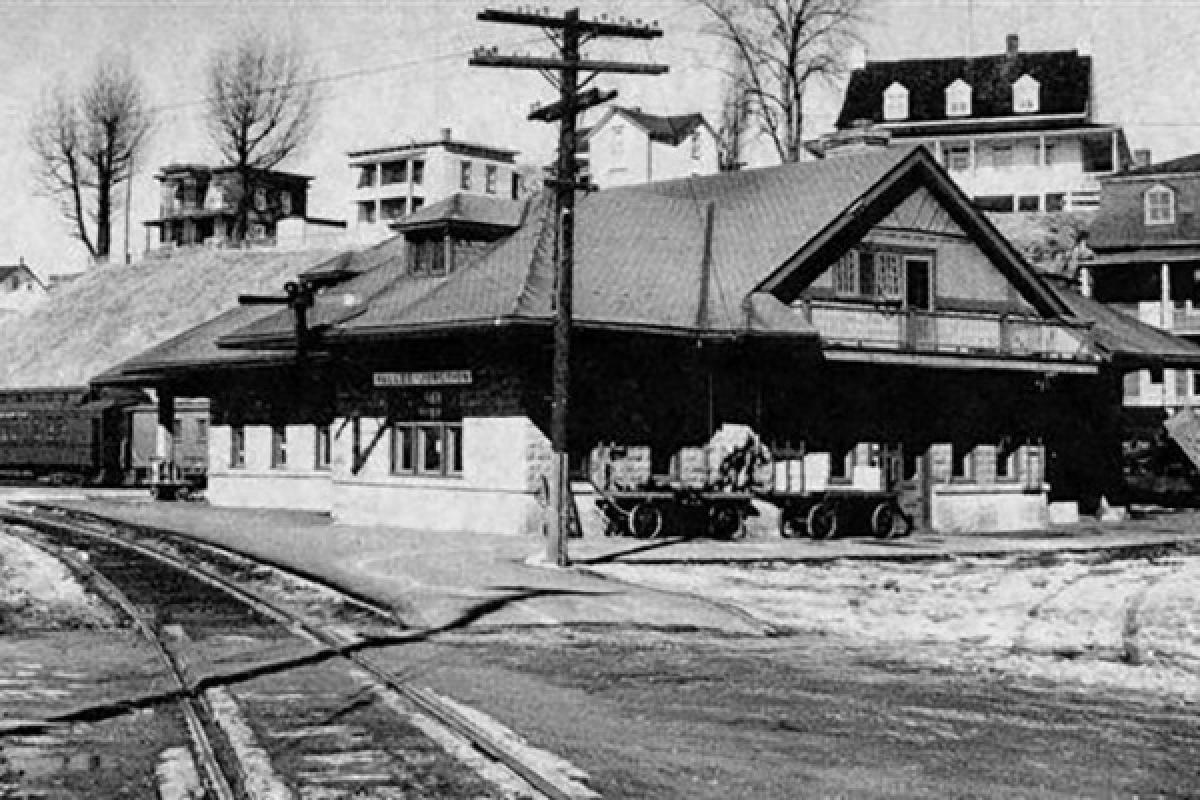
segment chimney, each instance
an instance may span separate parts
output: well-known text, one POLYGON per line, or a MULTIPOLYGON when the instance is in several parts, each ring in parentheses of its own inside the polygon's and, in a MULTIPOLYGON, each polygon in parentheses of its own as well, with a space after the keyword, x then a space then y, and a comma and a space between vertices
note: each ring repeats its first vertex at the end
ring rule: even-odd
POLYGON ((1133 165, 1135 168, 1142 167, 1147 167, 1151 165, 1152 161, 1152 151, 1149 149, 1135 149, 1133 152, 1133 165))
POLYGON ((860 70, 866 67, 868 56, 868 52, 865 44, 859 43, 855 43, 850 49, 847 61, 847 65, 850 70, 860 70))
POLYGON ((442 127, 441 130, 441 137, 442 141, 447 142, 452 139, 452 128, 448 127, 442 127))
POLYGON ((1006 38, 1006 57, 1009 62, 1015 61, 1019 53, 1019 35, 1015 33, 1009 33, 1006 38))

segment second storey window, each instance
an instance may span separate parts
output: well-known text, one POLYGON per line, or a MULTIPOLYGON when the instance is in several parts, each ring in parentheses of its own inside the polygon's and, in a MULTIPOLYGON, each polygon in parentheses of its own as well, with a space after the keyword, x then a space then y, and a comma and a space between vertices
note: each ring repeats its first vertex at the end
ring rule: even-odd
POLYGON ((410 275, 445 275, 447 271, 446 264, 445 242, 444 238, 438 237, 414 241, 410 243, 410 275))
POLYGON ((498 172, 498 167, 494 165, 487 165, 485 169, 485 190, 487 194, 496 194, 497 190, 498 172))
POLYGON ((375 164, 364 165, 359 167, 358 179, 356 184, 357 188, 365 188, 375 186, 376 170, 375 164))
POLYGON ((1145 220, 1145 225, 1156 225, 1171 224, 1175 222, 1174 199, 1174 193, 1170 188, 1163 186, 1156 186, 1146 191, 1144 198, 1145 220))
POLYGON ((1026 73, 1013 84, 1013 110, 1017 113, 1033 113, 1039 111, 1039 95, 1040 85, 1038 81, 1026 73))
POLYGON ((468 161, 462 161, 460 167, 460 188, 463 190, 470 190, 472 185, 472 164, 468 161))
POLYGON ((858 268, 859 264, 857 251, 848 251, 834 266, 833 276, 835 292, 839 295, 859 295, 859 279, 858 268))
POLYGON ((411 168, 411 180, 412 184, 417 185, 423 184, 423 180, 425 165, 424 160, 417 159, 412 161, 411 168))
POLYGON ((952 145, 945 147, 944 152, 945 166, 952 171, 965 171, 970 169, 971 163, 970 147, 967 145, 952 145))
POLYGON ((385 185, 401 183, 407 183, 408 179, 408 160, 399 160, 382 164, 382 176, 381 183, 385 185))

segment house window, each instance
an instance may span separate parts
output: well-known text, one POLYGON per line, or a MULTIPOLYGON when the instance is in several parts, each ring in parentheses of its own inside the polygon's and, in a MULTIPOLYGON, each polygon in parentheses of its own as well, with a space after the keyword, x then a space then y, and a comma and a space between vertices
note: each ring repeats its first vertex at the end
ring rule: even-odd
POLYGON ((411 180, 412 184, 417 185, 423 184, 425 164, 424 160, 418 159, 412 161, 411 174, 411 180))
POLYGON ((1014 197, 1011 195, 997 195, 993 196, 978 196, 974 198, 974 203, 977 208, 983 211, 1009 213, 1014 211, 1014 197))
POLYGON ((314 466, 316 470, 329 470, 332 462, 332 439, 330 425, 318 425, 315 430, 315 462, 314 466))
POLYGON ((463 161, 460 165, 460 188, 463 190, 470 190, 472 186, 472 164, 468 161, 463 161))
POLYGON ((1012 145, 1008 144, 1006 145, 993 145, 991 149, 992 155, 993 167, 1000 169, 1006 169, 1011 167, 1013 162, 1013 152, 1012 145))
POLYGON ((415 213, 424 206, 424 198, 418 197, 413 197, 411 200, 411 213, 415 213))
POLYGON ((1038 81, 1026 73, 1013 84, 1013 111, 1017 113, 1033 113, 1039 111, 1039 95, 1040 85, 1038 81))
POLYGON ((410 250, 411 256, 410 273, 417 276, 432 275, 445 275, 447 271, 445 260, 445 238, 438 237, 420 240, 412 242, 410 250))
POLYGON ((851 250, 844 255, 834 264, 834 284, 835 292, 839 295, 859 295, 859 268, 858 252, 851 250))
POLYGON ((1146 191, 1144 198, 1145 225, 1154 225, 1171 224, 1175 222, 1174 193, 1170 188, 1163 186, 1155 186, 1146 191))
POLYGON ((199 444, 206 444, 208 439, 208 421, 205 419, 196 419, 196 439, 199 444))
POLYGON ((245 465, 245 430, 243 426, 240 425, 231 427, 230 452, 230 468, 243 468, 245 465))
POLYGON ((874 260, 875 264, 875 292, 878 297, 889 300, 899 300, 903 298, 903 268, 901 256, 894 253, 877 253, 874 260))
POLYGON ((389 198, 382 200, 380 210, 383 221, 388 222, 397 220, 401 218, 405 215, 407 200, 402 197, 400 198, 389 198))
POLYGON ((496 194, 497 190, 498 172, 498 167, 494 165, 486 165, 485 170, 485 192, 488 194, 496 194))
POLYGON ((610 148, 612 156, 620 156, 623 154, 624 144, 623 135, 624 125, 614 125, 612 129, 612 136, 610 148))
POLYGON ((372 164, 359 166, 359 173, 356 188, 366 188, 375 186, 376 169, 376 165, 372 164))
POLYGON ((461 423, 398 422, 393 425, 392 442, 391 470, 393 474, 412 474, 442 476, 461 476, 463 467, 462 438, 461 423))
POLYGON ((967 145, 951 145, 944 148, 944 159, 947 168, 952 171, 965 171, 970 168, 971 160, 970 147, 967 145))
POLYGON ((286 467, 287 461, 287 434, 285 426, 278 425, 272 427, 271 450, 271 468, 280 469, 286 467))
POLYGON ((909 112, 909 93, 906 87, 898 83, 894 83, 884 91, 884 121, 902 120, 907 119, 909 112))
POLYGON ((1022 212, 1035 212, 1039 210, 1040 196, 1036 195, 1020 196, 1018 199, 1018 210, 1022 212))
POLYGON ((972 90, 969 84, 959 78, 945 89, 946 113, 947 117, 957 117, 970 116, 971 112, 972 90))
POLYGON ((699 133, 698 131, 692 134, 690 143, 691 147, 690 157, 695 160, 701 158, 701 143, 699 133))
POLYGON ((1050 193, 1045 196, 1045 210, 1048 212, 1060 212, 1064 210, 1065 206, 1065 193, 1050 193))
POLYGON ((358 202, 358 222, 361 224, 374 224, 376 220, 376 205, 374 201, 358 202))
POLYGON ((403 183, 407 183, 408 179, 408 160, 397 160, 399 161, 386 162, 381 165, 382 172, 381 183, 384 185, 403 183))
POLYGON ((1053 166, 1056 162, 1056 146, 1054 142, 1045 142, 1043 149, 1043 162, 1045 166, 1053 166))
POLYGON ((280 192, 280 208, 282 216, 289 216, 293 213, 292 196, 290 192, 285 190, 280 192))
POLYGON ((254 209, 257 211, 262 212, 267 209, 267 193, 265 188, 260 187, 260 188, 255 189, 253 196, 254 209))

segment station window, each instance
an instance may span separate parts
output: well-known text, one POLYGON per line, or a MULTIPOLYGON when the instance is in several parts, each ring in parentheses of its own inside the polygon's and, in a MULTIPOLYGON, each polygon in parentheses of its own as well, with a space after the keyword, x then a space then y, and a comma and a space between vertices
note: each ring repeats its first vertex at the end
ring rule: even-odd
POLYGON ((393 474, 412 474, 442 476, 461 476, 463 467, 462 436, 461 423, 399 422, 394 424, 392 434, 391 470, 393 474))
POLYGON ((969 481, 973 476, 973 449, 963 446, 954 446, 951 461, 952 469, 951 476, 952 480, 963 481, 969 481))
POLYGON ((230 468, 243 468, 245 465, 245 430, 243 426, 239 425, 231 427, 230 464, 230 468))
POLYGON ((316 470, 326 470, 330 469, 332 461, 332 439, 330 425, 318 425, 315 431, 315 462, 314 466, 316 470))
POLYGON ((287 434, 286 427, 279 425, 272 427, 271 452, 271 468, 280 469, 286 467, 287 463, 287 434))
POLYGON ((1016 462, 1018 445, 1012 437, 1005 437, 998 445, 995 452, 996 459, 995 474, 997 481, 1007 481, 1016 480, 1017 476, 1016 462))
POLYGON ((848 252, 835 263, 833 276, 835 292, 839 295, 855 295, 859 294, 858 252, 853 250, 848 252))

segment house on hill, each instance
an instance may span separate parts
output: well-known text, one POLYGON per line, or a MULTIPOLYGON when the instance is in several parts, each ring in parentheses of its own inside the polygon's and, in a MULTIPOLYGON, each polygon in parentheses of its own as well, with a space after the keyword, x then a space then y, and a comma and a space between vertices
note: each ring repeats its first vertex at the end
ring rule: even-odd
POLYGON ((581 170, 595 185, 603 188, 713 174, 719 170, 719 147, 716 135, 700 113, 669 116, 649 114, 638 108, 611 106, 583 133, 578 151, 581 170))
POLYGON ((1131 158, 1122 128, 1093 119, 1093 58, 1078 51, 1021 51, 1017 34, 1010 34, 1003 54, 984 56, 868 62, 852 72, 836 125, 840 132, 870 126, 887 132, 894 142, 925 144, 979 208, 998 212, 1095 210, 1100 200, 1100 178, 1130 166, 1131 158))
MULTIPOLYGON (((1088 245, 1094 256, 1080 265, 1093 297, 1147 324, 1194 341, 1200 341, 1200 223, 1195 216, 1200 197, 1200 155, 1191 155, 1158 164, 1145 164, 1104 179, 1102 206, 1089 232, 1088 245)), ((1200 371, 1185 369, 1144 370, 1126 376, 1125 401, 1130 408, 1169 413, 1200 404, 1200 371)))
POLYGON ((45 298, 49 288, 35 272, 29 268, 21 257, 16 265, 0 265, 0 318, 7 314, 26 312, 33 308, 45 298))
POLYGON ((147 253, 168 252, 176 248, 202 245, 219 247, 232 242, 244 203, 248 214, 248 227, 245 233, 245 243, 256 246, 279 246, 284 249, 298 249, 310 241, 323 248, 342 244, 329 239, 346 227, 344 222, 309 217, 307 199, 310 177, 276 170, 252 170, 254 184, 246 188, 241 172, 234 166, 213 167, 193 164, 170 164, 154 177, 161 183, 160 217, 143 222, 147 230, 147 253))
POLYGON ((353 230, 360 241, 380 240, 391 235, 389 225, 453 194, 515 199, 521 191, 521 176, 515 161, 517 151, 491 145, 469 142, 454 138, 452 129, 444 128, 439 139, 415 141, 355 150, 348 153, 350 167, 356 174, 353 214, 353 230))
MULTIPOLYGON (((653 473, 666 473, 682 448, 704 443, 724 423, 750 424, 808 490, 894 490, 917 523, 938 530, 1010 530, 1044 526, 1050 500, 1077 498, 1120 486, 1112 418, 1120 385, 1117 357, 1139 364, 1159 361, 1169 347, 1180 362, 1200 364, 1200 349, 1177 339, 1100 338, 1108 323, 1040 278, 974 207, 925 149, 897 147, 821 161, 619 188, 581 195, 577 207, 570 464, 581 477, 595 445, 613 442, 650 447, 653 473)), ((502 208, 456 199, 425 210, 387 250, 335 259, 305 274, 324 286, 308 311, 302 359, 297 357, 296 317, 284 311, 248 319, 240 311, 216 318, 112 370, 98 382, 112 386, 152 386, 162 395, 204 394, 212 403, 209 500, 217 505, 310 508, 329 511, 336 520, 450 530, 537 531, 542 520, 541 488, 550 467, 549 400, 556 239, 552 199, 544 193, 502 208)))

